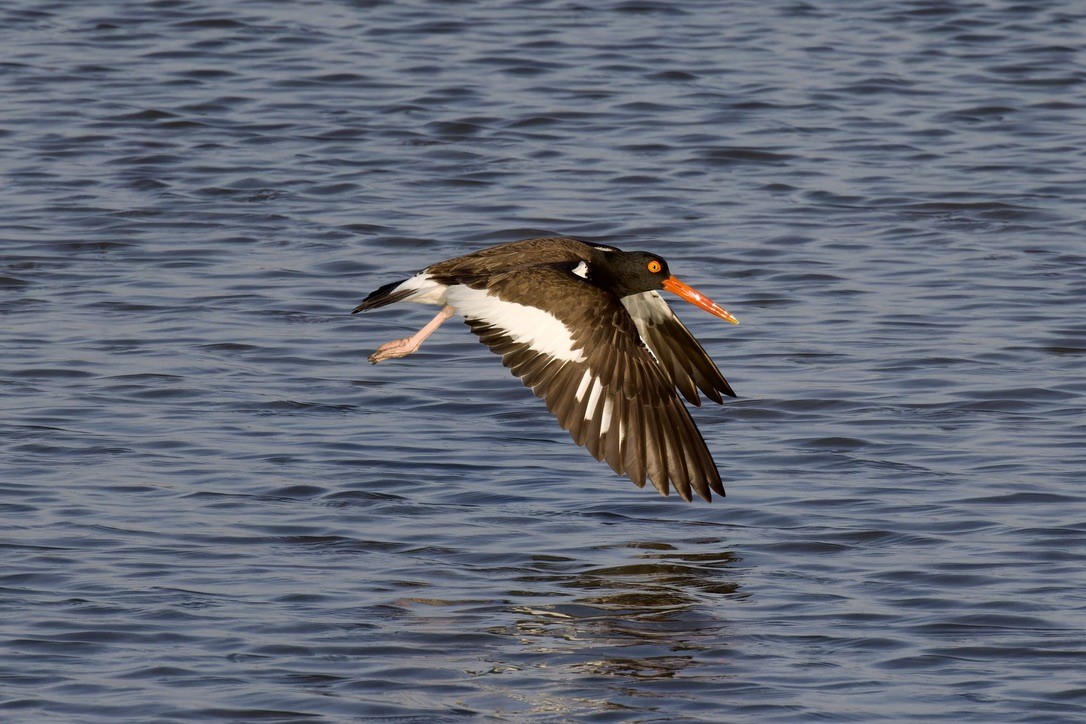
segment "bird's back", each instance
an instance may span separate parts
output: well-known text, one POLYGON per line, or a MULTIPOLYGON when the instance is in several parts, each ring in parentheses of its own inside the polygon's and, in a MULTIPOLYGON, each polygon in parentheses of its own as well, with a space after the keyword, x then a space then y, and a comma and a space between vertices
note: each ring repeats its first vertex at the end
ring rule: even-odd
POLYGON ((473 278, 485 277, 528 266, 544 266, 558 264, 588 262, 598 250, 607 247, 596 247, 569 237, 545 237, 509 243, 486 248, 466 255, 439 262, 427 267, 426 271, 431 277, 444 283, 462 283, 473 278))

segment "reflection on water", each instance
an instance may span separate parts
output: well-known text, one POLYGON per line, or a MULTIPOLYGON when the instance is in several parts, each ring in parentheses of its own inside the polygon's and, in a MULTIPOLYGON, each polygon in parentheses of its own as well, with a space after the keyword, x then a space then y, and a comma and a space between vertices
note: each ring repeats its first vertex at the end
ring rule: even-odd
POLYGON ((530 651, 554 655, 580 672, 639 678, 669 677, 696 663, 691 652, 721 645, 721 631, 727 623, 719 614, 725 609, 721 597, 743 598, 738 581, 731 580, 728 569, 740 560, 729 551, 684 553, 667 543, 645 542, 628 545, 632 549, 647 551, 636 555, 639 562, 605 568, 589 569, 574 575, 534 576, 519 579, 536 584, 547 584, 576 595, 553 603, 513 609, 524 616, 495 631, 518 637, 530 651))
MULTIPOLYGON (((360 633, 376 620, 393 622, 402 645, 377 645, 391 660, 377 669, 386 681, 424 675, 432 686, 451 686, 458 674, 470 678, 476 688, 469 702, 499 715, 504 711, 515 717, 530 714, 572 717, 591 713, 637 711, 624 697, 647 702, 667 699, 696 682, 718 681, 728 675, 721 654, 730 647, 728 613, 732 605, 747 598, 737 578, 739 560, 723 540, 704 538, 680 546, 656 540, 594 547, 578 557, 549 554, 526 555, 521 566, 459 571, 476 582, 463 588, 478 594, 484 587, 492 591, 491 597, 438 598, 427 594, 435 585, 423 580, 396 580, 401 595, 361 613, 360 633), (587 565, 577 558, 609 562, 605 565, 587 565), (481 578, 494 579, 489 587, 481 578), (443 653, 428 653, 437 646, 443 653)), ((436 562, 461 555, 458 550, 415 549, 436 562)))
POLYGON ((506 582, 515 586, 493 600, 437 599, 414 595, 394 601, 398 624, 424 642, 446 637, 461 652, 458 667, 479 688, 471 701, 492 712, 574 717, 591 713, 637 711, 638 707, 619 700, 629 696, 647 702, 672 696, 671 686, 686 677, 704 678, 707 665, 718 667, 717 652, 727 645, 727 602, 744 598, 732 568, 739 560, 718 541, 704 539, 684 550, 665 542, 644 542, 595 548, 595 554, 616 564, 589 568, 566 556, 537 554, 506 582), (471 654, 468 647, 486 641, 485 654, 471 654))

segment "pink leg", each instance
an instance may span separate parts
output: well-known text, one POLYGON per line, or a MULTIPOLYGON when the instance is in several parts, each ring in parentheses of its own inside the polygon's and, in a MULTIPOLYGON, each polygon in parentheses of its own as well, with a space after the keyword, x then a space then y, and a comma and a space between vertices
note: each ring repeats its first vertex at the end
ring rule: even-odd
POLYGON ((368 358, 373 365, 385 360, 404 357, 417 351, 423 341, 429 337, 437 328, 455 313, 455 309, 451 306, 444 306, 431 321, 411 337, 395 340, 382 345, 368 358))

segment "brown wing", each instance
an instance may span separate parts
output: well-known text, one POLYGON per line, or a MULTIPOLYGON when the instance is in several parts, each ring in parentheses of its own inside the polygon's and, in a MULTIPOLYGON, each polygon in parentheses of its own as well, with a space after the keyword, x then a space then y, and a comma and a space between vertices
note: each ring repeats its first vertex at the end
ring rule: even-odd
POLYGON ((642 339, 653 353, 674 384, 688 401, 699 406, 701 402, 695 387, 700 388, 707 397, 718 403, 723 403, 721 393, 732 397, 736 395, 715 364, 699 343, 677 317, 663 298, 655 290, 625 297, 621 300, 634 322, 642 339))
POLYGON ((642 487, 648 479, 665 496, 672 485, 684 500, 691 500, 691 491, 710 501, 712 491, 724 496, 721 479, 707 447, 667 374, 663 371, 640 340, 632 318, 616 297, 567 271, 551 267, 523 267, 471 285, 494 297, 494 313, 477 308, 465 318, 472 330, 546 405, 578 444, 642 487), (547 309, 570 331, 571 354, 557 355, 539 349, 526 330, 515 328, 501 302, 547 309))

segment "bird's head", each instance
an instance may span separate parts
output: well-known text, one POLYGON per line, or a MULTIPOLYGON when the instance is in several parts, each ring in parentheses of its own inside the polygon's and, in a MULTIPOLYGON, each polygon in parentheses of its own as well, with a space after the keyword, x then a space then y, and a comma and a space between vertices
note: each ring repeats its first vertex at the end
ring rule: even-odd
POLYGON ((738 324, 738 319, 700 292, 671 275, 667 262, 655 254, 640 251, 622 252, 617 250, 603 255, 601 261, 593 266, 592 275, 593 281, 610 289, 620 297, 663 289, 679 296, 686 301, 730 323, 738 324))

